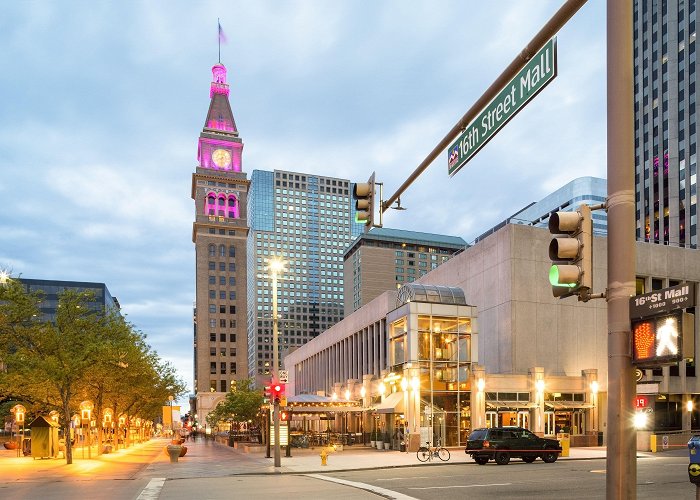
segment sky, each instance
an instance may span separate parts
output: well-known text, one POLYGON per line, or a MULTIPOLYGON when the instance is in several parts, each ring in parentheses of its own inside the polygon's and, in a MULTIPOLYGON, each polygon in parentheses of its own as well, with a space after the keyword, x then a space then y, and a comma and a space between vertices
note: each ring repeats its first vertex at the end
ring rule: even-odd
MULTIPOLYGON (((221 62, 227 67, 231 106, 243 145, 243 171, 283 169, 365 182, 373 171, 389 198, 564 2, 545 0, 402 0, 314 0, 200 1, 171 0, 77 1, 27 0, 0 4, 0 267, 26 278, 102 282, 119 301, 126 318, 147 335, 148 343, 174 367, 192 390, 194 271, 192 174, 196 167, 197 140, 207 114, 212 65, 218 61, 217 17, 228 41, 221 45, 221 62)), ((605 1, 590 0, 557 35, 558 76, 524 108, 454 177, 447 176, 447 152, 440 155, 400 198, 406 211, 387 211, 384 226, 459 236, 469 242, 523 207, 580 176, 606 177, 605 1)))

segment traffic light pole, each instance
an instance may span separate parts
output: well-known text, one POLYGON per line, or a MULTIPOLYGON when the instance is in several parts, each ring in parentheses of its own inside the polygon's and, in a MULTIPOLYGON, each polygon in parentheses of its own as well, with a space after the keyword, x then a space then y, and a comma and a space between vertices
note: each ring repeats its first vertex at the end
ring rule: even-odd
POLYGON ((633 33, 633 0, 607 0, 607 115, 608 237, 608 288, 607 293, 608 331, 608 425, 606 471, 606 498, 611 499, 635 499, 637 486, 636 455, 636 432, 633 425, 633 401, 635 394, 634 370, 631 361, 631 339, 629 309, 629 297, 635 294, 635 233, 634 162, 633 33))

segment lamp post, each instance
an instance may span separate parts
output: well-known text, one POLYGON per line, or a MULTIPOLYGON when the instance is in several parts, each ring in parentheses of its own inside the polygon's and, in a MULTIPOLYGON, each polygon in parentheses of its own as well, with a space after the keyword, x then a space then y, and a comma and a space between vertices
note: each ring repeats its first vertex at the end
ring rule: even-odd
MULTIPOLYGON (((88 458, 91 459, 91 447, 90 449, 91 442, 90 438, 91 430, 90 424, 91 418, 91 413, 94 407, 93 403, 89 400, 86 400, 80 403, 81 417, 81 430, 82 428, 82 424, 86 424, 87 430, 86 429, 87 436, 88 458)), ((85 443, 83 443, 83 459, 84 457, 85 443)))
POLYGON ((175 439, 174 413, 173 406, 174 396, 170 395, 168 398, 170 406, 171 426, 171 441, 175 439))
MULTIPOLYGON (((279 369, 278 328, 277 283, 278 273, 282 271, 284 267, 284 262, 279 258, 269 259, 268 268, 271 273, 272 281, 272 305, 273 327, 273 362, 272 373, 273 383, 279 383, 279 369)), ((274 447, 274 467, 281 467, 280 430, 280 400, 276 397, 273 403, 274 447)))
POLYGON ((17 449, 17 456, 20 457, 22 453, 24 445, 24 423, 25 419, 26 409, 23 405, 17 403, 11 410, 18 425, 18 432, 21 428, 20 434, 20 438, 19 445, 17 449))
POLYGON ((483 425, 481 421, 485 405, 484 396, 485 382, 484 378, 480 376, 477 379, 476 387, 477 385, 477 395, 478 401, 476 407, 478 409, 479 417, 479 428, 483 425))

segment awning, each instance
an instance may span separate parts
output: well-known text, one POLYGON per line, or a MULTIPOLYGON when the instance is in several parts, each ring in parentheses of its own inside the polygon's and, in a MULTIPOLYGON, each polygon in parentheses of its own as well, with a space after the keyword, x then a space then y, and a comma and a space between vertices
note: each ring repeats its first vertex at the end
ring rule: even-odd
POLYGON ((490 401, 486 400, 486 406, 491 409, 526 409, 535 408, 539 405, 533 402, 523 401, 502 401, 492 400, 490 401))
POLYGON ((590 403, 581 402, 563 401, 545 401, 545 406, 549 409, 559 410, 574 409, 578 409, 593 408, 593 405, 590 403))
POLYGON ((374 412, 384 414, 393 413, 404 413, 404 392, 395 392, 386 397, 383 401, 374 407, 374 412))

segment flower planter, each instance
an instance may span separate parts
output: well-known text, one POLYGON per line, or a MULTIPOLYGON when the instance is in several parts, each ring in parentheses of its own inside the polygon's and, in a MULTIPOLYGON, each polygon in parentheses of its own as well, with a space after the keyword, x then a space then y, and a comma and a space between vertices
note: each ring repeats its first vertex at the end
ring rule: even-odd
POLYGON ((16 450, 19 446, 17 442, 15 441, 6 441, 8 442, 4 442, 3 445, 6 448, 4 449, 12 450, 16 450))
POLYGON ((169 457, 172 464, 178 462, 178 459, 182 452, 182 448, 180 445, 170 444, 165 447, 165 450, 169 457))
POLYGON ((375 448, 376 446, 376 441, 372 440, 370 442, 370 446, 371 448, 375 448))
POLYGON ((378 450, 382 450, 383 448, 383 442, 381 441, 377 441, 376 444, 376 446, 378 450))
POLYGON ((387 442, 385 442, 383 443, 384 447, 385 450, 389 450, 391 446, 391 443, 387 442))

